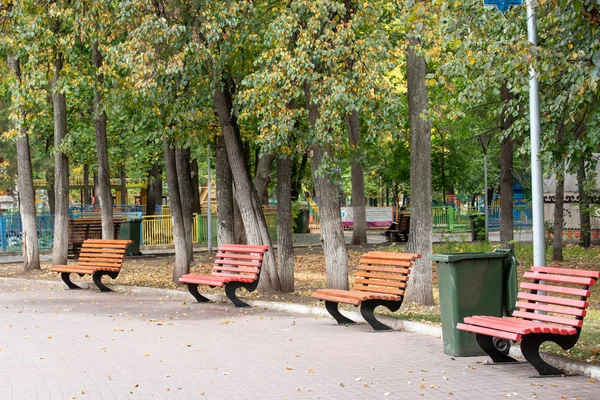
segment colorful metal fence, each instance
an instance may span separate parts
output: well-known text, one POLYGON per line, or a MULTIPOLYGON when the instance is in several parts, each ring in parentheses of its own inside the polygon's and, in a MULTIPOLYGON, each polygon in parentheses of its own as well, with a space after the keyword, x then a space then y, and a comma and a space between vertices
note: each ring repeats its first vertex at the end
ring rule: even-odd
MULTIPOLYGON (((22 229, 21 216, 18 214, 7 214, 0 216, 0 251, 18 251, 22 250, 22 244, 21 240, 22 234, 22 229)), ((54 216, 49 214, 45 215, 37 215, 38 242, 40 249, 52 249, 54 226, 54 216)))

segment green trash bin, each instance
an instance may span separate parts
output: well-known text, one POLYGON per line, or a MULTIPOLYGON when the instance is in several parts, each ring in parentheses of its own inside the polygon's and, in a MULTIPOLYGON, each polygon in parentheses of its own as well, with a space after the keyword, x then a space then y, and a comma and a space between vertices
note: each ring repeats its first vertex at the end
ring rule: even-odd
POLYGON ((294 233, 309 233, 310 229, 309 228, 309 210, 305 208, 300 208, 299 212, 294 221, 295 225, 295 228, 294 233))
MULTIPOLYGON (((453 356, 473 356, 485 354, 476 341, 474 334, 456 329, 456 325, 466 317, 477 315, 502 316, 505 293, 508 285, 504 283, 507 278, 505 271, 505 261, 510 253, 496 252, 483 252, 479 253, 464 253, 434 254, 430 256, 431 260, 436 261, 439 287, 439 297, 442 325, 444 353, 453 356)), ((509 347, 509 343, 505 342, 497 344, 498 348, 509 347)))
POLYGON ((141 239, 141 219, 132 219, 122 223, 120 227, 119 234, 119 239, 132 240, 132 243, 128 245, 126 252, 127 255, 141 255, 140 247, 141 239))

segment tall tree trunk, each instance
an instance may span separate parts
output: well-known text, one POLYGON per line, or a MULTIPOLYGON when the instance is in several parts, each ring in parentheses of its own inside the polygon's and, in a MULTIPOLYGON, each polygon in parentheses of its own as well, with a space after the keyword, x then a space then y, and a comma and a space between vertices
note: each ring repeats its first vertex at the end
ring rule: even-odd
POLYGON ((53 254, 52 261, 53 265, 63 265, 67 263, 68 252, 69 196, 69 172, 68 157, 60 148, 67 134, 66 95, 55 90, 63 65, 63 58, 62 54, 58 54, 55 59, 55 72, 52 82, 53 91, 52 95, 54 119, 54 146, 56 151, 55 156, 55 199, 56 203, 55 208, 53 254))
POLYGON ((107 122, 107 118, 102 103, 102 89, 104 81, 104 76, 99 71, 102 65, 102 55, 98 47, 98 43, 94 42, 92 50, 92 57, 93 63, 97 70, 96 75, 96 85, 94 96, 94 122, 96 141, 96 147, 98 163, 98 199, 101 207, 102 235, 102 239, 114 239, 113 210, 113 204, 111 191, 106 130, 107 122))
POLYGON ((427 71, 426 60, 419 53, 421 45, 420 41, 416 36, 410 35, 406 59, 410 132, 410 155, 411 159, 410 176, 410 230, 407 252, 420 254, 422 258, 415 260, 411 274, 411 281, 407 291, 405 301, 428 305, 433 305, 432 272, 432 264, 429 257, 432 252, 432 188, 431 165, 431 122, 425 115, 428 111, 428 96, 425 78, 427 71))
POLYGON ((218 245, 229 244, 235 243, 234 232, 234 197, 232 175, 228 159, 226 146, 222 135, 217 137, 216 148, 216 154, 215 158, 216 164, 216 186, 217 208, 217 214, 218 226, 217 231, 218 245))
POLYGON ((235 194, 243 221, 248 244, 261 245, 268 245, 270 249, 265 255, 258 290, 262 292, 271 290, 279 292, 281 288, 276 265, 275 257, 261 205, 251 179, 243 151, 243 147, 237 122, 233 113, 230 85, 233 83, 229 80, 225 80, 224 88, 215 90, 213 101, 216 113, 218 115, 227 152, 233 179, 235 183, 235 194))
POLYGON ((353 220, 353 232, 351 242, 354 245, 367 245, 366 220, 366 202, 364 190, 364 174, 362 165, 359 160, 360 150, 360 135, 359 116, 356 110, 346 116, 346 122, 348 127, 349 139, 352 157, 351 162, 352 198, 353 220))
POLYGON ((512 99, 512 95, 507 87, 506 83, 502 86, 501 93, 501 98, 504 104, 504 108, 502 112, 500 124, 503 134, 503 138, 501 142, 500 156, 500 241, 503 247, 514 249, 514 243, 513 198, 513 176, 512 172, 513 166, 513 154, 514 142, 510 135, 505 134, 508 129, 512 126, 513 120, 512 115, 508 111, 508 102, 512 99))
POLYGON ((154 163, 148 174, 148 180, 146 196, 147 196, 146 203, 146 215, 156 215, 156 205, 162 205, 162 186, 161 169, 159 163, 154 163))
POLYGON ((83 202, 84 200, 84 205, 91 205, 90 187, 89 180, 89 166, 86 162, 86 164, 84 164, 84 180, 83 185, 84 189, 84 195, 83 202))
POLYGON ((271 154, 266 154, 260 157, 256 167, 255 181, 255 185, 258 197, 264 207, 268 205, 268 192, 267 190, 268 186, 271 181, 271 168, 272 164, 275 159, 275 156, 271 154))
POLYGON ((175 151, 171 146, 171 141, 166 138, 163 139, 165 163, 167 175, 167 181, 173 231, 173 240, 175 251, 175 263, 172 278, 173 282, 177 283, 180 277, 188 273, 190 264, 189 253, 187 245, 182 204, 180 196, 180 190, 177 175, 176 156, 175 151))
POLYGON ((554 220, 553 229, 554 236, 553 241, 553 250, 552 257, 553 261, 563 261, 563 254, 562 250, 563 246, 563 238, 562 240, 564 221, 564 191, 565 183, 563 171, 557 171, 556 176, 555 205, 553 220, 554 220))
POLYGON ((190 165, 191 169, 191 180, 193 197, 192 208, 192 212, 196 214, 200 214, 201 212, 200 198, 199 187, 199 168, 197 160, 193 159, 190 165))
MULTIPOLYGON (((318 143, 310 146, 312 175, 318 201, 321 229, 322 242, 324 250, 328 288, 339 289, 349 289, 348 274, 348 257, 342 225, 338 186, 333 182, 331 177, 323 175, 319 170, 324 156, 324 151, 318 143)), ((310 88, 305 84, 305 89, 308 111, 308 120, 310 128, 314 130, 319 116, 319 105, 312 102, 310 88)))
POLYGON ((577 178, 578 182, 579 205, 580 217, 580 234, 579 245, 585 248, 589 248, 591 243, 591 227, 589 203, 589 199, 585 189, 586 176, 584 156, 580 156, 578 162, 577 178))
POLYGON ((289 156, 278 159, 277 172, 277 226, 278 248, 277 246, 279 274, 281 285, 282 292, 294 292, 294 255, 292 239, 291 199, 291 160, 289 156))
MULTIPOLYGON (((35 201, 35 190, 33 184, 33 175, 30 152, 29 139, 26 127, 15 120, 13 124, 15 128, 19 126, 19 134, 16 145, 17 153, 19 205, 22 227, 22 250, 24 269, 26 271, 40 269, 36 212, 35 201)), ((7 56, 9 69, 15 76, 18 85, 21 86, 21 77, 20 64, 19 59, 7 56)), ((19 107, 19 117, 24 123, 26 116, 24 106, 19 107)))
POLYGON ((126 171, 125 164, 123 163, 120 168, 120 191, 121 193, 120 198, 120 202, 124 213, 127 211, 127 203, 128 205, 127 196, 127 192, 126 171))
POLYGON ((178 147, 175 152, 176 158, 176 166, 180 200, 181 200, 182 214, 185 232, 185 241, 188 252, 188 257, 191 262, 193 259, 193 246, 192 242, 193 218, 193 197, 190 162, 191 152, 189 148, 182 148, 178 147))

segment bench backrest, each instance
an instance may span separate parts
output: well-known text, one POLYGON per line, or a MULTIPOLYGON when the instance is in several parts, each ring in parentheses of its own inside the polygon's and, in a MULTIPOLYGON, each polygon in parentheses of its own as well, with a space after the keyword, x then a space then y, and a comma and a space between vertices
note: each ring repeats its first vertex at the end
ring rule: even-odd
MULTIPOLYGON (((74 242, 82 242, 87 239, 102 239, 102 232, 101 217, 81 217, 79 218, 74 218, 69 221, 69 241, 74 242)), ((120 225, 127 220, 122 217, 113 217, 114 236, 118 237, 120 225)))
POLYGON ((399 233, 408 234, 410 229, 410 213, 408 212, 401 212, 399 216, 397 229, 399 233))
POLYGON ((355 277, 353 290, 396 295, 403 296, 406 288, 411 268, 414 260, 421 257, 419 254, 380 252, 374 251, 366 253, 361 257, 357 272, 355 277))
POLYGON ((520 309, 512 315, 520 318, 570 326, 581 329, 586 312, 589 304, 588 299, 591 293, 590 289, 600 277, 600 271, 592 271, 573 269, 532 266, 531 271, 524 274, 524 278, 533 282, 522 282, 520 287, 529 292, 519 292, 516 305, 520 309))
POLYGON ((225 244, 220 247, 216 255, 211 275, 216 276, 224 276, 239 275, 245 278, 256 280, 259 278, 264 254, 269 248, 269 246, 257 245, 229 244, 225 244))
POLYGON ((80 266, 94 267, 106 270, 118 270, 122 267, 127 246, 133 241, 129 240, 113 240, 89 239, 84 241, 80 252, 77 264, 80 266))

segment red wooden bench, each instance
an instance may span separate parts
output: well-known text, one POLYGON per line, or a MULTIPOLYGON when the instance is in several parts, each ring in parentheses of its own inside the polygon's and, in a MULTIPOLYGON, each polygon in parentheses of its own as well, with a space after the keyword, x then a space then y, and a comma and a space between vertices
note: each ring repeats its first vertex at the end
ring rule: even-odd
POLYGON ((516 305, 520 310, 514 311, 511 318, 484 316, 474 316, 465 318, 463 323, 457 323, 457 329, 475 333, 478 344, 492 359, 495 363, 509 363, 517 361, 496 349, 492 342, 493 337, 521 342, 521 350, 524 357, 542 376, 555 375, 564 375, 564 372, 548 364, 540 358, 539 349, 541 344, 546 341, 553 341, 566 350, 572 348, 578 340, 589 303, 590 289, 600 277, 600 271, 596 271, 534 266, 523 277, 533 282, 524 282, 519 286, 529 292, 519 292, 516 305))
POLYGON ((226 295, 233 303, 237 307, 246 307, 250 306, 236 296, 236 290, 241 287, 244 288, 250 292, 255 290, 258 285, 264 253, 270 248, 268 246, 258 245, 235 245, 227 244, 221 246, 216 255, 211 275, 186 274, 179 278, 179 282, 187 284, 189 292, 195 297, 198 302, 204 302, 211 301, 198 292, 198 285, 206 285, 210 287, 224 287, 226 295))
POLYGON ((324 300, 327 311, 332 315, 339 324, 354 324, 354 321, 342 315, 338 309, 339 303, 348 304, 359 307, 361 314, 367 323, 375 330, 390 330, 391 328, 377 320, 374 315, 375 308, 379 306, 385 306, 393 312, 399 309, 402 303, 408 280, 408 276, 414 260, 421 257, 417 254, 378 252, 367 252, 361 257, 360 262, 352 290, 320 289, 310 295, 313 297, 324 300))
POLYGON ((60 272, 62 279, 70 289, 79 289, 81 288, 70 280, 70 274, 75 273, 81 276, 88 274, 92 275, 93 280, 96 285, 102 292, 111 291, 111 289, 107 287, 102 283, 101 278, 105 275, 109 275, 112 279, 116 279, 123 265, 126 248, 133 241, 129 240, 114 240, 88 239, 83 242, 79 255, 78 264, 68 265, 54 265, 50 270, 54 272, 60 272))

